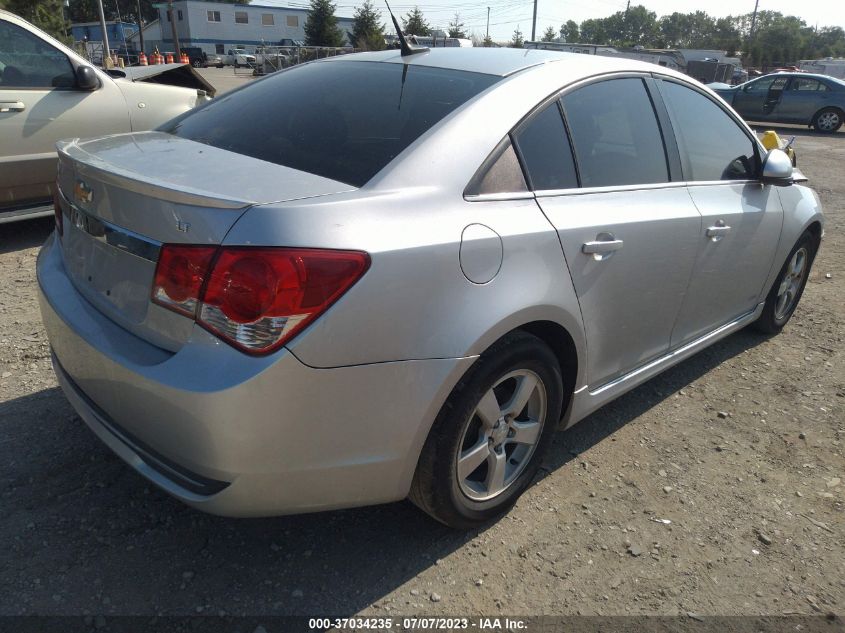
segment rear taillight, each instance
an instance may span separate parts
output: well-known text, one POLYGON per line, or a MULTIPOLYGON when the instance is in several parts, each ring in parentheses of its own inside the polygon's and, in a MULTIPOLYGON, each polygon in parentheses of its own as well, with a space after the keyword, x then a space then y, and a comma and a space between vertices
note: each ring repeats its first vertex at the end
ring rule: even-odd
POLYGON ((364 252, 293 248, 211 247, 164 245, 161 250, 152 292, 152 301, 177 312, 195 318, 198 323, 228 343, 248 353, 263 354, 276 350, 318 317, 361 277, 369 265, 369 256, 364 252))
POLYGON ((59 195, 58 186, 57 184, 53 194, 54 212, 55 228, 59 236, 63 236, 63 214, 59 195))
POLYGON ((161 248, 154 281, 152 296, 153 301, 176 312, 192 317, 196 315, 197 307, 204 280, 217 249, 216 247, 167 245, 161 248))

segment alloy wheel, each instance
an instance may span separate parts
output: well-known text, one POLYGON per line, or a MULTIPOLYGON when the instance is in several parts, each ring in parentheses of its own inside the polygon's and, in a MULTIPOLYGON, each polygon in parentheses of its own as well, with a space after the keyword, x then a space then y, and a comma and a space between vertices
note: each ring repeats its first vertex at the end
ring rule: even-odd
POLYGON ((467 422, 456 458, 456 470, 459 487, 463 494, 475 501, 487 501, 503 493, 522 473, 530 461, 542 433, 547 409, 547 396, 545 386, 538 375, 526 368, 510 372, 502 377, 484 394, 467 422))
POLYGON ((808 252, 806 248, 802 247, 795 252, 788 265, 780 285, 778 291, 774 314, 775 319, 779 321, 785 318, 794 307, 803 282, 808 270, 808 252))

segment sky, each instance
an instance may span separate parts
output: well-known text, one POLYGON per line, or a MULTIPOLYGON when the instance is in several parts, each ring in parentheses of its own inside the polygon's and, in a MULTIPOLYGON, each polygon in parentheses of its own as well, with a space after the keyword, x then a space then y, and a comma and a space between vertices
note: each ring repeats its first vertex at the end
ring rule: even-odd
MULTIPOLYGON (((531 35, 533 0, 420 0, 418 5, 429 22, 436 27, 447 29, 457 9, 468 32, 473 31, 483 37, 486 27, 487 7, 490 6, 490 34, 495 41, 509 40, 518 26, 527 41, 531 35)), ((538 0, 536 40, 549 25, 557 30, 564 21, 571 19, 579 23, 586 19, 605 17, 625 8, 626 0, 538 0)), ((837 0, 760 0, 759 10, 771 10, 800 17, 809 25, 845 27, 845 2, 837 0)), ((754 8, 754 0, 709 0, 706 4, 698 0, 632 0, 632 5, 641 4, 659 16, 676 12, 685 13, 702 10, 715 17, 751 13, 754 8)), ((335 0, 338 16, 351 16, 358 4, 357 0, 335 0)), ((308 0, 252 0, 252 4, 291 6, 308 6, 308 0)), ((390 4, 398 18, 407 13, 415 4, 413 0, 395 0, 390 4)), ((381 11, 386 23, 389 19, 383 0, 373 0, 381 11)))

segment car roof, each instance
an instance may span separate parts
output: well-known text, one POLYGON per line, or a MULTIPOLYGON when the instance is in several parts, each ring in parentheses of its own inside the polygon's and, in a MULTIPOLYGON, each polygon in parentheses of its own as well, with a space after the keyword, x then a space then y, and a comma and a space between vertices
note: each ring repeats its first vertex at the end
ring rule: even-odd
POLYGON ((482 47, 445 47, 431 49, 425 52, 403 57, 398 49, 346 55, 330 58, 331 61, 367 61, 405 64, 440 68, 488 74, 504 77, 530 68, 550 63, 561 63, 571 74, 580 74, 586 76, 597 73, 630 70, 651 72, 655 70, 655 65, 635 60, 537 49, 526 49, 482 47))

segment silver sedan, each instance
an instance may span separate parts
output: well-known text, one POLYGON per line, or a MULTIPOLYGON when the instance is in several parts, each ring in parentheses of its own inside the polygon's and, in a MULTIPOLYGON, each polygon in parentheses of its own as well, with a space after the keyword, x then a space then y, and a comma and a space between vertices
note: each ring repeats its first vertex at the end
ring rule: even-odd
POLYGON ((195 508, 226 515, 251 516, 313 511, 406 499, 444 523, 464 529, 502 515, 532 482, 559 422, 566 428, 631 388, 748 324, 775 335, 796 310, 823 233, 819 199, 779 149, 766 153, 748 127, 714 93, 679 73, 631 60, 538 51, 440 48, 407 56, 396 50, 330 58, 273 74, 152 131, 61 143, 55 231, 40 253, 38 268, 42 312, 60 385, 82 418, 104 442, 146 478, 195 508))

